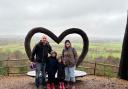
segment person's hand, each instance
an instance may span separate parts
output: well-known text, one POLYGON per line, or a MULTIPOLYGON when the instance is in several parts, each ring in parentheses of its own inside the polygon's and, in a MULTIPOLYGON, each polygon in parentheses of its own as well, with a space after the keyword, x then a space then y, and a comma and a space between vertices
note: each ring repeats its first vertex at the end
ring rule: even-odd
POLYGON ((44 73, 49 74, 47 72, 44 73))
POLYGON ((31 64, 33 62, 29 60, 28 63, 31 64))
POLYGON ((30 67, 31 69, 35 69, 36 67, 36 63, 34 62, 30 62, 30 67))
POLYGON ((63 62, 64 66, 66 64, 64 60, 63 62))
POLYGON ((31 62, 32 65, 36 64, 34 63, 36 62, 31 62))
POLYGON ((35 62, 31 62, 30 60, 30 64, 33 64, 35 62))

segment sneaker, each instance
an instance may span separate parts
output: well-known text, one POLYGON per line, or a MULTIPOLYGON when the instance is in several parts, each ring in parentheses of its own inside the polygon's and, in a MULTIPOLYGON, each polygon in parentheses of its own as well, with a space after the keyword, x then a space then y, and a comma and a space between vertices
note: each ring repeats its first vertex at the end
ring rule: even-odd
POLYGON ((47 89, 47 87, 45 86, 43 86, 42 89, 47 89))
POLYGON ((75 86, 75 82, 73 82, 71 83, 72 87, 71 85, 72 88, 70 89, 76 89, 75 86))
POLYGON ((72 89, 76 89, 74 84, 72 87, 72 89))
POLYGON ((68 89, 69 87, 69 82, 66 82, 66 84, 65 88, 68 89))

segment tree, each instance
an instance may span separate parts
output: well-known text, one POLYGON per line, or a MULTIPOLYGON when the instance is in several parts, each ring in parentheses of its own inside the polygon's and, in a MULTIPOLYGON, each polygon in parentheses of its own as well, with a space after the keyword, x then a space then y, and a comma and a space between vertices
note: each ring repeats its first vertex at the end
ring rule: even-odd
POLYGON ((124 37, 122 48, 121 58, 120 63, 119 67, 120 65, 119 70, 118 74, 119 78, 123 79, 128 80, 128 11, 127 13, 127 21, 126 28, 125 32, 124 37))

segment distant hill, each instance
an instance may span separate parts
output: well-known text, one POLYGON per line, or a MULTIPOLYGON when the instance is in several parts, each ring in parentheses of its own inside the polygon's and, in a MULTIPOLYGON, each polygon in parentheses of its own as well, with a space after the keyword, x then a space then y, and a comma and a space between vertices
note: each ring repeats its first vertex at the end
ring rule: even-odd
MULTIPOLYGON (((0 35, 0 45, 2 45, 10 43, 24 42, 25 36, 24 35, 20 36, 16 35, 0 35)), ((102 43, 107 42, 121 42, 124 40, 113 38, 89 38, 89 41, 92 43, 101 43, 104 42, 102 43)), ((72 35, 74 36, 69 36, 65 37, 65 39, 63 41, 67 39, 71 40, 71 42, 73 42, 77 43, 82 42, 82 38, 80 36, 76 36, 72 35)), ((35 36, 31 39, 35 41, 39 41, 40 39, 40 37, 35 36)), ((49 40, 50 42, 54 42, 50 37, 49 40)))

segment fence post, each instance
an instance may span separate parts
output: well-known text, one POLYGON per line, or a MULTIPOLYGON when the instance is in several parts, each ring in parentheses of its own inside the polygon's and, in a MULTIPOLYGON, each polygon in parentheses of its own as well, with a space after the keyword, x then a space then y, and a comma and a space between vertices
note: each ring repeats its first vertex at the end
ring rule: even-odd
POLYGON ((104 77, 105 75, 105 60, 104 62, 104 77))
POLYGON ((96 75, 96 62, 95 60, 94 69, 94 75, 96 75))
POLYGON ((9 60, 9 56, 7 60, 6 59, 7 65, 6 64, 7 72, 7 76, 9 76, 9 65, 8 64, 9 60))

